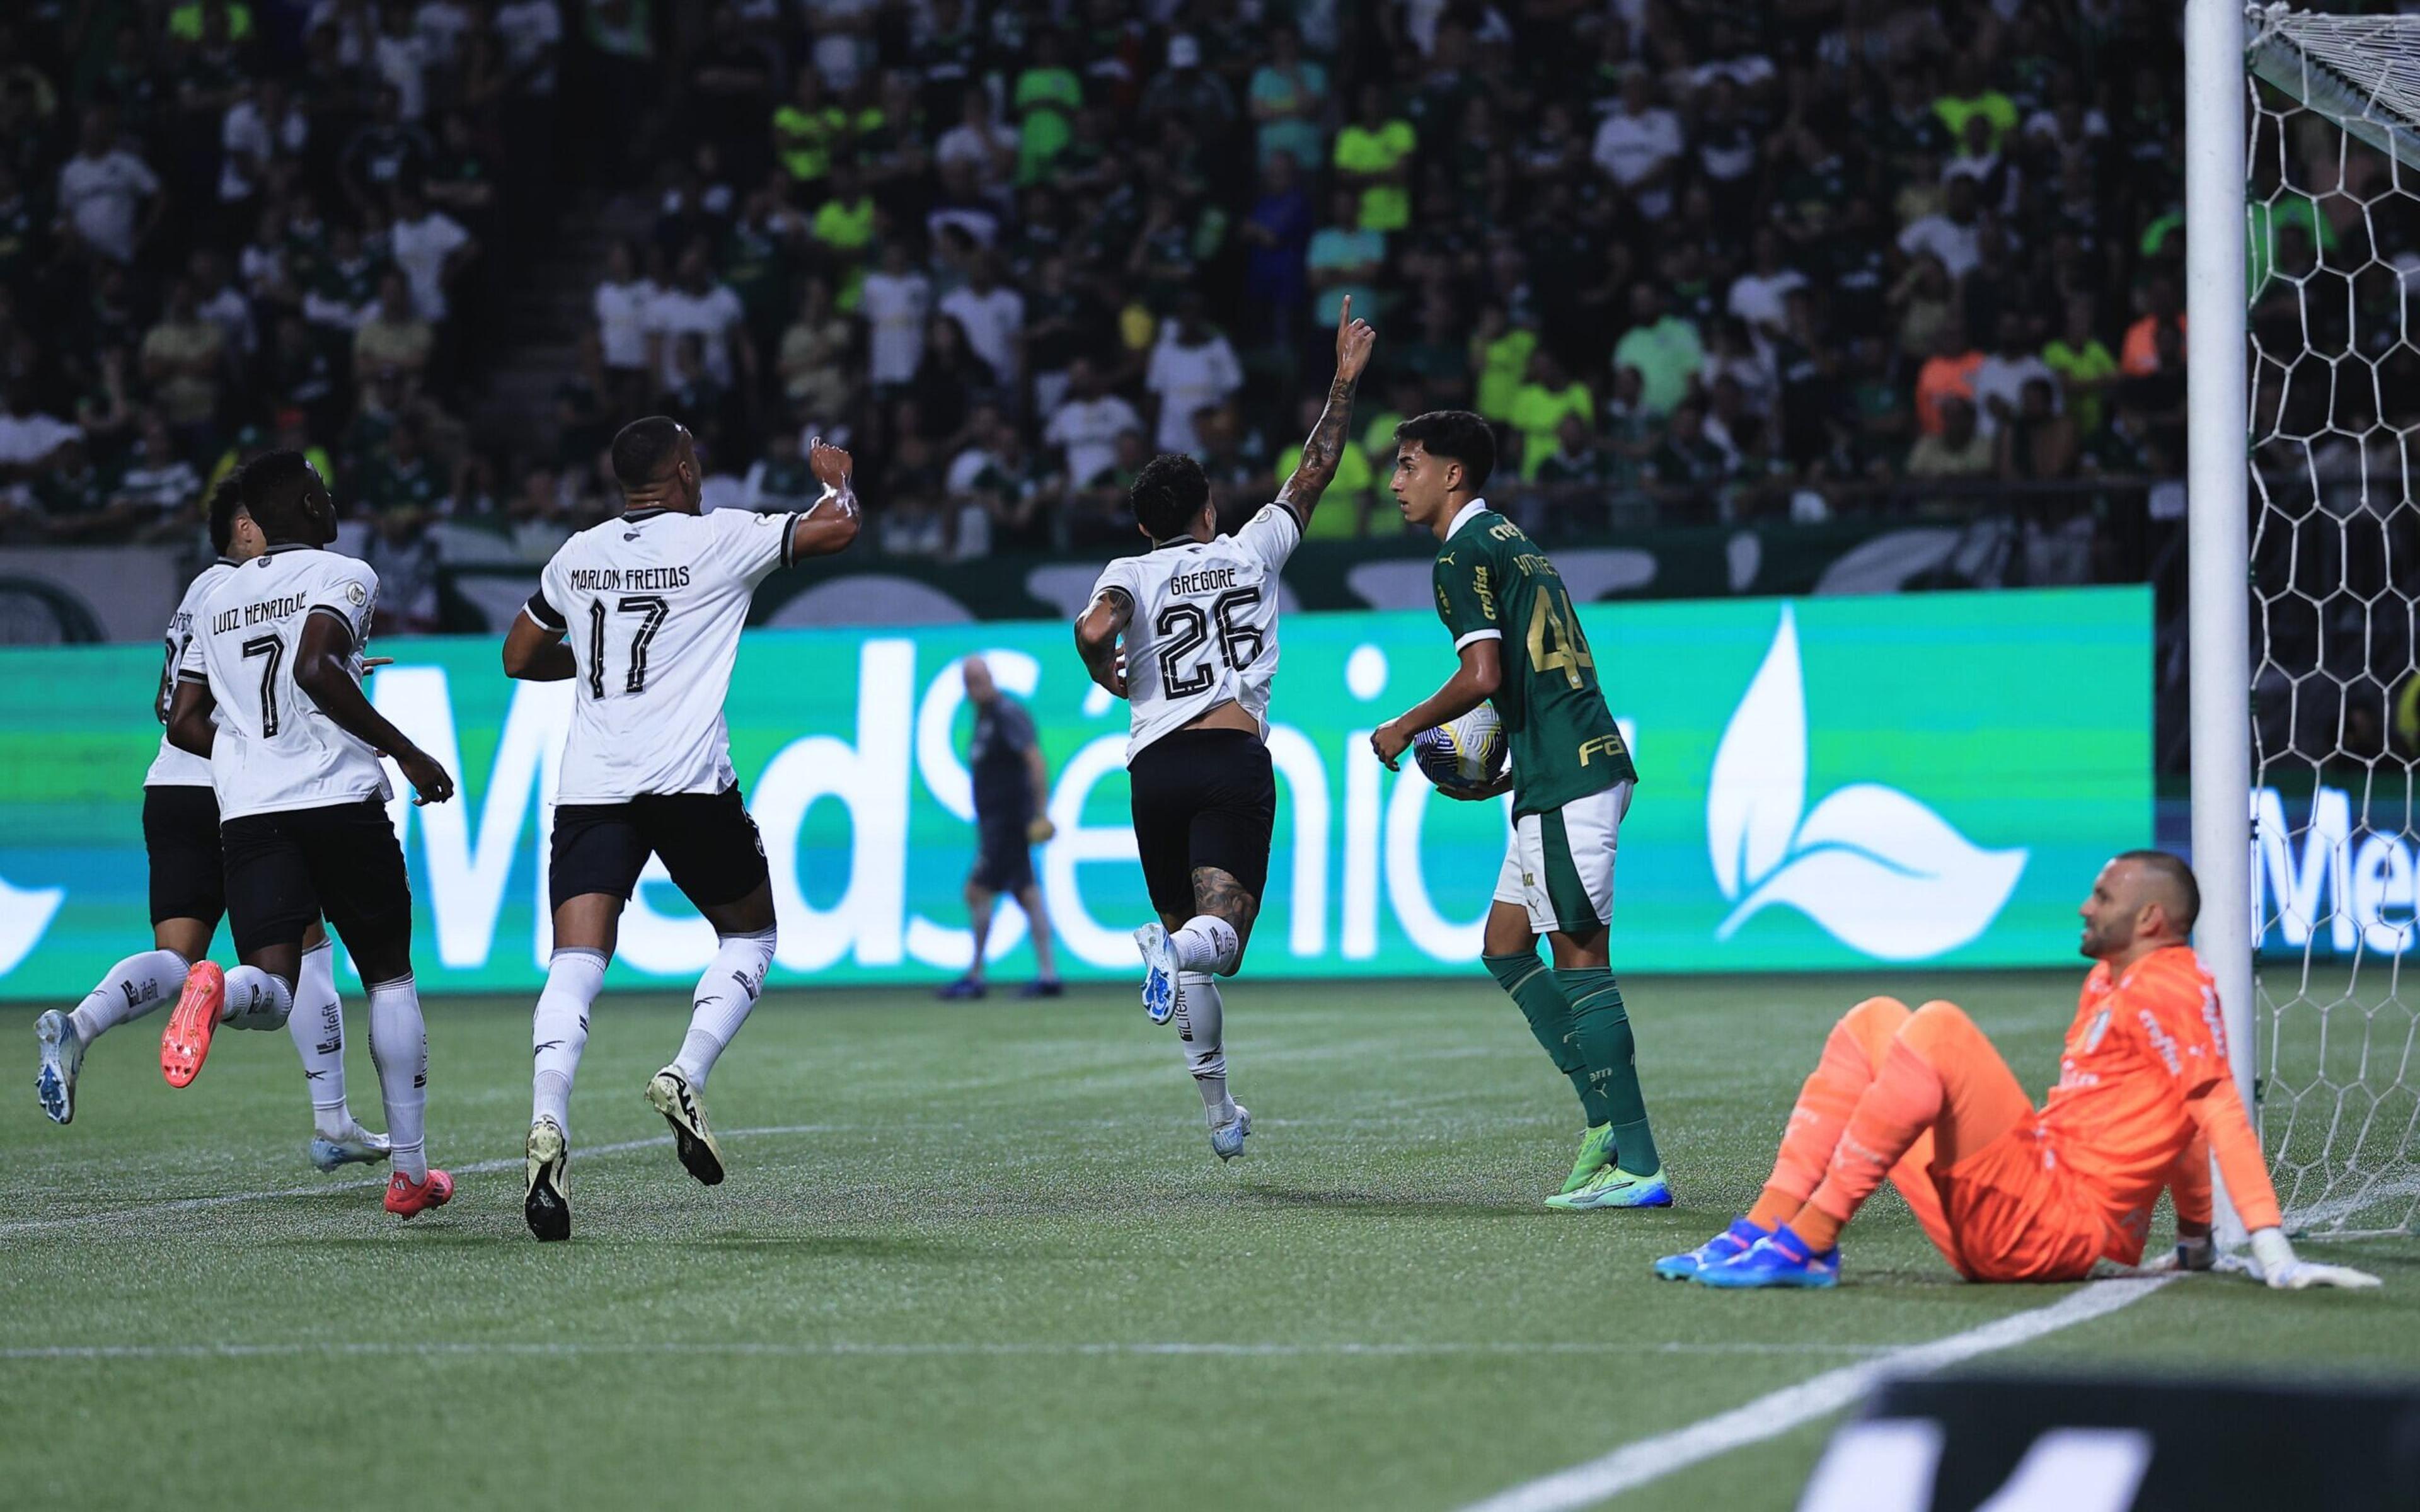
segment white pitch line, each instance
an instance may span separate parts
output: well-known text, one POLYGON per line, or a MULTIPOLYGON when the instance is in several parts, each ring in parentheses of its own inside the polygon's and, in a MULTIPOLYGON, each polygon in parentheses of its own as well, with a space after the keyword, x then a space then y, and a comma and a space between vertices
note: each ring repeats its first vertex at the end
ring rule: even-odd
POLYGON ((1635 1442, 1599 1458, 1515 1487, 1470 1505, 1465 1512, 1560 1512, 1589 1506, 1728 1452, 1773 1438, 1850 1406, 1886 1378, 1930 1372, 1993 1351, 2023 1344, 2120 1309, 2152 1293, 2173 1276, 2095 1281, 2057 1302, 1930 1342, 1902 1348, 1864 1363, 1839 1367, 1679 1429, 1635 1442))
MULTIPOLYGON (((135 1219, 153 1214, 196 1211, 239 1204, 319 1196, 327 1193, 382 1188, 388 1183, 385 1177, 322 1181, 315 1185, 234 1193, 151 1203, 137 1207, 68 1216, 0 1222, 0 1238, 52 1229, 135 1219)), ((672 1146, 672 1135, 664 1135, 572 1149, 574 1159, 583 1159, 672 1146)), ((716 1132, 724 1139, 828 1132, 832 1125, 762 1126, 716 1132)), ((523 1157, 475 1162, 449 1168, 456 1177, 524 1170, 523 1157)))
POLYGON ((96 1362, 313 1356, 433 1357, 494 1356, 556 1357, 667 1355, 792 1358, 971 1356, 1197 1356, 1248 1358, 1379 1358, 1469 1356, 1878 1354, 1888 1347, 1785 1342, 1766 1344, 1629 1343, 1575 1341, 1471 1343, 1276 1343, 1136 1341, 1123 1342, 862 1342, 671 1341, 617 1343, 565 1341, 347 1341, 168 1345, 63 1345, 0 1348, 0 1362, 96 1362))

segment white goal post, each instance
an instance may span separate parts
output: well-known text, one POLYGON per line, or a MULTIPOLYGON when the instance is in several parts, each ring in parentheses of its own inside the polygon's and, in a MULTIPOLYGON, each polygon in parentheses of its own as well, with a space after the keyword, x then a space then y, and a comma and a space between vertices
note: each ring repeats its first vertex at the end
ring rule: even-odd
POLYGON ((2397 725, 2420 684, 2420 16, 2331 16, 2231 0, 2187 0, 2185 7, 2189 674, 2193 856, 2205 900, 2195 941, 2220 987, 2237 1079, 2259 1123, 2289 1231, 2338 1237, 2420 1232, 2420 1017, 2402 968, 2419 969, 2420 742, 2397 725))

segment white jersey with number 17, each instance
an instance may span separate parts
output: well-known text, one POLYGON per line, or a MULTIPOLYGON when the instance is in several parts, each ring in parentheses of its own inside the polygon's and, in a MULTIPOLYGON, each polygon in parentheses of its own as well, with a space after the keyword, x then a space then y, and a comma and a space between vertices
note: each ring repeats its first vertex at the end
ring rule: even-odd
POLYGON ((198 609, 178 677, 207 682, 217 707, 211 769, 222 822, 260 813, 342 805, 374 795, 382 801, 392 795, 382 765, 373 748, 337 726, 296 683, 294 675, 304 625, 318 614, 333 616, 351 638, 355 677, 375 610, 378 579, 367 563, 332 552, 300 546, 280 546, 227 573, 198 609))
POLYGON ((797 516, 727 510, 703 515, 646 509, 608 521, 574 535, 551 559, 524 612, 542 628, 565 634, 576 667, 573 719, 560 767, 557 800, 568 804, 612 803, 644 795, 722 792, 736 782, 722 709, 752 591, 772 570, 788 563, 797 516))
POLYGON ((1265 505, 1234 533, 1204 542, 1185 539, 1110 563, 1095 582, 1094 596, 1113 588, 1126 593, 1135 607, 1123 640, 1130 715, 1128 762, 1157 739, 1190 723, 1222 702, 1234 702, 1254 717, 1264 735, 1272 679, 1279 662, 1277 576, 1301 539, 1301 524, 1289 503, 1275 501, 1265 505))

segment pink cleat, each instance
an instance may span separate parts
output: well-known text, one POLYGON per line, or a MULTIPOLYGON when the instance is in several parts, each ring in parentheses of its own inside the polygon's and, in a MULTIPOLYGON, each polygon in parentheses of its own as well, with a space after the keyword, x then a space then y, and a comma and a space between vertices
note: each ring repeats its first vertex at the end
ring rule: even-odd
POLYGON ((389 1211, 408 1220, 427 1210, 442 1206, 449 1201, 454 1193, 454 1182, 446 1171, 431 1168, 424 1181, 415 1184, 404 1172, 396 1171, 392 1174, 384 1197, 384 1207, 389 1211))
POLYGON ((163 1076, 172 1087, 182 1088, 195 1080, 208 1057, 225 1005, 225 977, 222 967, 208 960, 194 964, 162 1036, 161 1060, 163 1076))

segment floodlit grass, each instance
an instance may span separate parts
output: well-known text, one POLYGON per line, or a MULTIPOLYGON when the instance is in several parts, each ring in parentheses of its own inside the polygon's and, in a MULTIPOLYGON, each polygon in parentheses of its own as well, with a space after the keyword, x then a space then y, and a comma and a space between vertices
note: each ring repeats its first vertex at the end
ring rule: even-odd
MULTIPOLYGON (((1538 1206, 1567 1167, 1577 1111, 1510 1003, 1478 972, 1454 983, 1229 984, 1227 1016, 1237 1094, 1256 1114, 1251 1160, 1219 1167, 1170 1032, 1148 1026, 1128 991, 1083 991, 1060 1003, 944 1005, 907 993, 774 994, 762 1004, 709 1089, 733 1176, 709 1191, 681 1172, 639 1089, 677 1043, 687 1005, 667 995, 603 1000, 573 1110, 575 1240, 541 1248, 522 1228, 519 1149, 527 1112, 528 1002, 458 998, 430 1005, 432 1155, 460 1176, 453 1206, 406 1226, 383 1214, 368 1180, 309 1171, 302 1084, 284 1036, 226 1036, 194 1088, 172 1093, 157 1076, 155 1016, 111 1036, 87 1061, 74 1126, 48 1125, 31 1097, 31 1010, 0 1011, 19 1086, 0 1105, 8 1200, 0 1221, 0 1503, 26 1507, 582 1506, 1450 1507, 1844 1364, 2051 1303, 2071 1288, 1962 1286, 1887 1195, 1849 1236, 1849 1284, 1834 1294, 1729 1296, 1652 1281, 1648 1261, 1700 1240, 1753 1197, 1789 1101, 1836 1012, 1875 989, 1962 1001, 2037 1090, 2050 1080, 2075 975, 1628 980, 1651 1108, 1683 1206, 1667 1213, 1562 1215, 1538 1206)), ((2401 1240, 2346 1252, 2388 1280, 2385 1293, 2277 1295, 2203 1278, 1990 1363, 2269 1374, 2420 1371, 2420 1245, 2401 1240)), ((1823 1441, 1817 1427, 1680 1473, 1622 1504, 1787 1508, 1823 1441)), ((351 1088, 365 1123, 380 1123, 356 994, 351 1088)))

